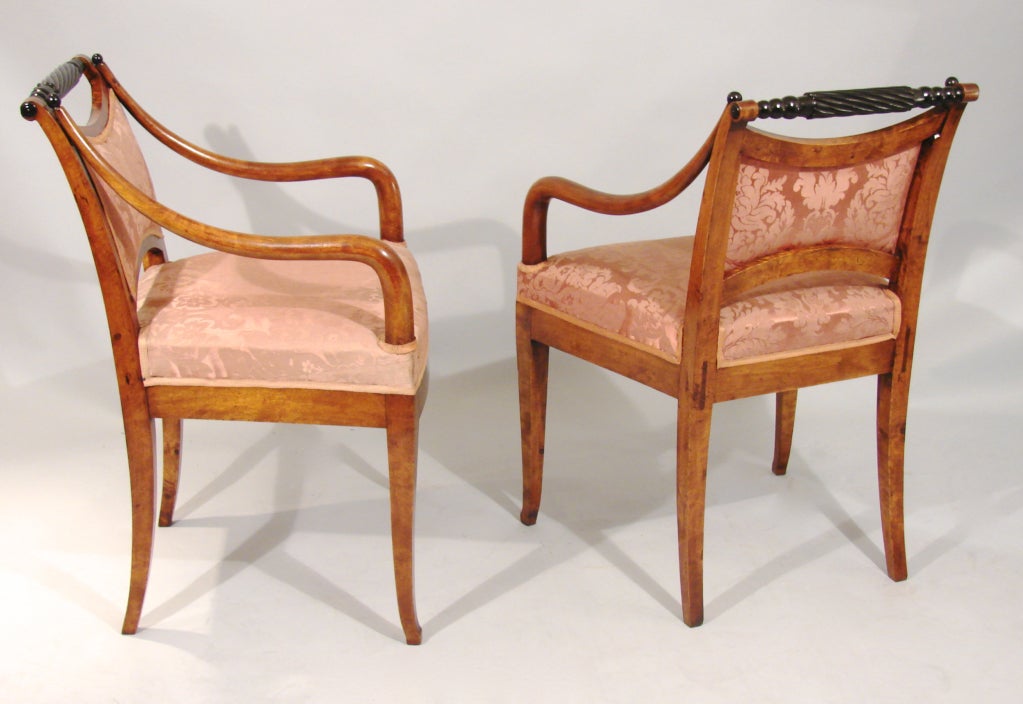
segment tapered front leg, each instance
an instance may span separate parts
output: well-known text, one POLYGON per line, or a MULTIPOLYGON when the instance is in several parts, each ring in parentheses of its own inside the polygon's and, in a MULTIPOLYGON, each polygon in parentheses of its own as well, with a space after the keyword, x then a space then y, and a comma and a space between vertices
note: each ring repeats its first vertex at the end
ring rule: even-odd
POLYGON ((677 439, 677 512, 679 547, 679 558, 683 621, 690 627, 700 626, 703 621, 703 554, 706 493, 706 477, 712 406, 701 408, 684 397, 679 403, 677 439))
POLYGON ((549 359, 549 347, 530 339, 530 309, 520 303, 517 307, 516 333, 520 415, 521 445, 523 473, 523 503, 519 519, 526 525, 532 525, 537 521, 542 489, 549 359))
POLYGON ((394 570, 400 620, 408 645, 421 644, 422 632, 416 613, 414 589, 414 520, 418 449, 418 414, 415 396, 390 395, 386 401, 387 424, 386 428, 389 469, 391 527, 394 570))
POLYGON ((906 423, 908 404, 908 375, 883 374, 878 376, 877 424, 879 494, 883 536, 888 576, 895 581, 905 580, 908 575, 904 531, 904 458, 906 423))
POLYGON ((172 525, 179 483, 182 434, 182 423, 181 419, 164 418, 162 422, 163 442, 163 470, 162 493, 158 523, 162 528, 172 525))
POLYGON ((775 475, 782 475, 786 473, 791 451, 797 396, 797 390, 793 389, 776 393, 776 411, 774 456, 772 470, 775 475))
POLYGON ((128 599, 122 630, 123 634, 133 634, 137 631, 149 576, 152 555, 155 524, 155 435, 153 421, 147 417, 131 418, 126 416, 124 422, 126 437, 132 507, 131 569, 128 599))

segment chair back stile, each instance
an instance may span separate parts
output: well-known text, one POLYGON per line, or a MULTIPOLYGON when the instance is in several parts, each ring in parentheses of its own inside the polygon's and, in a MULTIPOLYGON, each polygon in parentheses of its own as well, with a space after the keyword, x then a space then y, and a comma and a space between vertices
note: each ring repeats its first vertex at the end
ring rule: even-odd
POLYGON ((81 215, 100 286, 112 344, 115 367, 123 408, 126 413, 146 398, 141 383, 143 376, 137 343, 139 329, 136 296, 140 266, 167 259, 161 228, 126 203, 107 183, 86 164, 76 143, 87 142, 135 185, 148 194, 154 194, 149 173, 131 127, 112 90, 90 60, 80 55, 59 67, 39 85, 22 107, 22 115, 39 123, 57 155, 81 215), (85 124, 79 124, 60 102, 78 82, 83 74, 88 81, 91 92, 90 114, 85 124))
MULTIPOLYGON (((941 128, 922 145, 917 164, 917 176, 911 184, 897 251, 900 265, 891 282, 892 289, 899 297, 903 304, 902 320, 905 333, 905 341, 898 353, 903 355, 911 354, 919 308, 925 260, 938 194, 955 134, 966 106, 963 102, 948 106, 941 128)), ((975 95, 971 93, 970 98, 975 99, 975 95)))
POLYGON ((679 334, 681 342, 680 394, 687 394, 696 399, 702 408, 708 400, 707 395, 716 367, 715 359, 718 342, 718 320, 722 297, 721 273, 726 251, 727 233, 732 217, 735 175, 739 164, 739 150, 745 134, 745 121, 735 120, 727 109, 718 121, 697 222, 697 235, 694 239, 685 309, 679 334))

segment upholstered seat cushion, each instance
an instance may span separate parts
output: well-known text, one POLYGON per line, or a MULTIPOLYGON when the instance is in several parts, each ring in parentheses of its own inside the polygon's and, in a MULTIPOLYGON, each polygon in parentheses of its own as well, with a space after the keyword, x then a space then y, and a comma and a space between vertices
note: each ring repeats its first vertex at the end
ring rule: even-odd
MULTIPOLYGON (((632 242, 596 247, 555 255, 539 265, 518 267, 518 300, 630 343, 641 345, 669 360, 678 361, 681 355, 681 335, 692 253, 693 237, 632 242)), ((845 272, 823 272, 792 277, 753 291, 743 299, 722 309, 719 332, 719 362, 722 366, 778 356, 789 356, 815 350, 863 344, 894 337, 898 330, 901 309, 898 299, 880 279, 845 272)))
POLYGON ((428 343, 427 312, 419 271, 405 245, 392 245, 404 263, 412 283, 416 342, 407 350, 396 351, 383 345, 384 309, 379 279, 369 265, 348 261, 279 261, 252 259, 213 252, 155 266, 144 272, 138 285, 139 346, 146 385, 173 384, 318 388, 405 394, 415 394, 425 370, 428 343))

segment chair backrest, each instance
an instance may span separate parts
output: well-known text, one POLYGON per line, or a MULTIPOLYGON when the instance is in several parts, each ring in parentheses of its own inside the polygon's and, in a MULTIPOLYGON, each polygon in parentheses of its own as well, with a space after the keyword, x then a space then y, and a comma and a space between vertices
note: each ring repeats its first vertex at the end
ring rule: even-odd
MULTIPOLYGON (((114 92, 108 87, 104 87, 101 94, 105 99, 105 110, 100 110, 94 124, 92 119, 84 135, 87 141, 116 171, 147 196, 154 197, 153 187, 147 166, 124 109, 114 92)), ((100 197, 109 231, 113 237, 121 272, 130 291, 135 295, 138 271, 144 242, 162 237, 161 228, 122 199, 102 177, 89 167, 89 174, 100 197)))
POLYGON ((40 124, 57 154, 81 213, 109 313, 112 305, 133 317, 138 274, 145 255, 151 252, 163 256, 164 248, 161 228, 122 199, 101 175, 87 165, 81 153, 80 145, 87 144, 107 162, 118 174, 145 195, 153 198, 153 188, 148 169, 125 110, 117 96, 114 83, 98 55, 90 59, 80 55, 63 64, 38 84, 21 108, 22 116, 40 124), (89 118, 83 123, 77 122, 62 105, 62 101, 85 74, 91 86, 91 108, 89 118))
POLYGON ((832 244, 869 249, 890 254, 894 253, 910 184, 921 145, 915 142, 903 151, 849 166, 816 166, 796 165, 782 160, 770 161, 757 158, 757 152, 772 158, 771 137, 766 137, 757 150, 748 145, 741 152, 732 218, 725 261, 725 272, 731 272, 764 257, 801 248, 832 244))
POLYGON ((140 268, 166 259, 162 230, 119 196, 105 178, 88 166, 84 153, 89 149, 132 188, 151 199, 153 192, 148 170, 118 94, 120 86, 96 54, 90 59, 80 55, 60 66, 38 84, 21 107, 21 116, 39 124, 48 138, 62 166, 81 215, 97 272, 109 329, 120 396, 126 417, 145 408, 142 371, 138 345, 139 324, 136 303, 137 286, 140 268), (85 74, 91 87, 91 107, 88 121, 79 125, 60 104, 85 74))
POLYGON ((739 94, 731 94, 713 139, 691 275, 686 320, 690 359, 712 359, 720 308, 773 281, 811 272, 834 271, 856 272, 884 280, 901 301, 903 320, 914 325, 932 215, 951 142, 966 103, 979 97, 978 86, 949 79, 944 87, 915 89, 904 87, 811 93, 772 101, 743 101, 739 94), (795 139, 754 129, 748 124, 759 118, 819 118, 909 111, 915 108, 929 108, 923 113, 879 130, 835 138, 795 139))

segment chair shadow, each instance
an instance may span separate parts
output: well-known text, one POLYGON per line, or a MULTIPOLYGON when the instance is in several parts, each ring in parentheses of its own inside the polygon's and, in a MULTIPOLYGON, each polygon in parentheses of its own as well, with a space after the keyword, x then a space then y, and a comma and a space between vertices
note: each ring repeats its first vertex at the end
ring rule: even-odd
MULTIPOLYGON (((58 281, 66 284, 87 285, 95 283, 95 270, 89 259, 78 259, 26 244, 23 240, 12 239, 3 237, 3 246, 5 255, 0 262, 0 267, 38 278, 47 282, 58 281)), ((90 256, 86 246, 84 254, 90 256)))
MULTIPOLYGON (((539 527, 518 526, 514 541, 531 546, 527 553, 492 574, 482 574, 469 564, 463 573, 473 584, 423 622, 428 638, 591 548, 675 617, 680 610, 675 580, 658 580, 647 566, 625 552, 615 541, 615 530, 629 523, 673 514, 673 402, 664 396, 664 408, 639 410, 635 396, 624 394, 607 373, 562 355, 552 355, 547 480, 539 527), (544 524, 563 528, 573 539, 541 543, 544 524), (622 456, 634 457, 631 466, 622 466, 622 456)), ((311 448, 325 447, 340 463, 384 490, 387 478, 381 467, 315 428, 269 425, 266 432, 180 504, 175 529, 223 528, 229 549, 222 559, 170 598, 145 611, 141 636, 185 647, 198 640, 158 625, 251 566, 386 637, 400 639, 400 630, 389 614, 380 615, 311 564, 286 553, 281 546, 295 531, 312 529, 328 534, 388 535, 386 492, 370 501, 293 509, 302 494, 303 471, 311 448), (242 516, 197 516, 200 509, 276 454, 275 505, 282 509, 242 516)), ((878 522, 873 508, 851 515, 799 454, 797 439, 787 478, 773 477, 768 468, 772 422, 769 404, 746 399, 715 409, 707 506, 720 507, 775 492, 780 481, 791 481, 801 504, 816 507, 834 527, 778 555, 707 601, 709 618, 732 609, 775 580, 851 543, 884 573, 883 552, 865 532, 878 522)), ((424 417, 421 450, 512 522, 517 522, 520 485, 515 361, 503 360, 436 380, 424 417)), ((80 407, 111 391, 110 405, 117 405, 104 361, 20 388, 3 390, 5 407, 57 408, 77 422, 94 417, 103 427, 115 421, 117 414, 82 413, 80 407)), ((1023 495, 1017 482, 993 494, 978 491, 965 496, 966 505, 954 525, 909 556, 912 572, 924 570, 999 515, 1019 510, 1023 495)), ((110 623, 120 619, 119 607, 58 566, 32 563, 27 570, 38 583, 110 623)), ((419 523, 422 537, 452 539, 479 533, 480 528, 448 511, 442 521, 419 523)), ((196 457, 186 449, 184 479, 197 476, 196 457)), ((103 432, 85 424, 79 429, 83 439, 103 432)), ((419 499, 436 503, 437 491, 419 499)), ((639 397, 644 406, 660 397, 639 397)))
MULTIPOLYGON (((149 610, 143 619, 149 623, 160 623, 243 572, 253 567, 270 577, 350 618, 354 621, 386 637, 400 639, 401 632, 397 622, 378 614, 352 594, 325 577, 315 568, 283 549, 284 543, 299 529, 341 534, 387 535, 389 531, 386 493, 371 501, 346 503, 341 510, 335 505, 295 508, 302 503, 306 473, 301 470, 310 446, 324 445, 316 427, 275 425, 258 441, 249 447, 223 471, 219 473, 182 506, 180 513, 186 515, 243 477, 261 463, 275 456, 273 506, 291 507, 264 513, 230 516, 185 517, 160 531, 194 528, 216 528, 225 531, 225 542, 233 547, 216 563, 167 600, 149 610)), ((146 631, 159 640, 160 629, 149 626, 146 631)))
MULTIPOLYGON (((681 615, 677 581, 667 587, 614 541, 616 529, 644 520, 675 516, 675 400, 639 386, 638 395, 623 392, 607 372, 556 352, 552 355, 544 495, 539 524, 557 524, 575 539, 539 544, 498 572, 482 579, 476 586, 436 614, 428 623, 431 632, 440 631, 543 573, 592 549, 666 610, 681 615)), ((424 434, 424 450, 441 461, 443 466, 508 514, 510 520, 518 521, 521 474, 515 361, 507 358, 491 365, 458 373, 437 384, 438 393, 431 397, 432 411, 444 419, 441 427, 424 434), (477 432, 468 435, 464 428, 474 422, 477 432)), ((737 402, 715 416, 715 433, 733 439, 733 443, 712 443, 710 464, 749 464, 748 459, 769 452, 773 418, 763 403, 737 402), (755 426, 764 428, 759 434, 748 431, 755 426)), ((741 502, 770 490, 770 479, 725 485, 714 480, 712 469, 708 504, 715 505, 741 502)), ((524 543, 538 542, 541 528, 521 526, 524 543)), ((773 478, 768 468, 769 453, 754 470, 773 478)), ((675 562, 675 553, 663 557, 675 562)))
MULTIPOLYGON (((885 569, 884 554, 860 526, 876 517, 877 511, 863 511, 852 516, 837 500, 818 475, 807 467, 798 452, 794 450, 789 465, 789 472, 795 475, 789 480, 798 486, 799 501, 802 505, 815 507, 832 526, 782 553, 776 555, 706 602, 705 610, 708 619, 712 619, 739 605, 773 582, 846 546, 852 544, 884 573, 885 569)), ((784 481, 775 477, 767 481, 784 481)))

